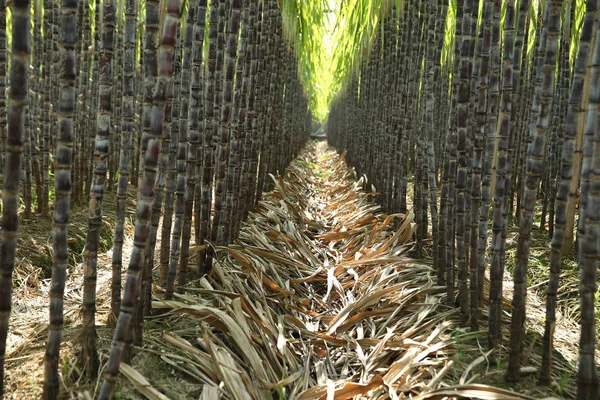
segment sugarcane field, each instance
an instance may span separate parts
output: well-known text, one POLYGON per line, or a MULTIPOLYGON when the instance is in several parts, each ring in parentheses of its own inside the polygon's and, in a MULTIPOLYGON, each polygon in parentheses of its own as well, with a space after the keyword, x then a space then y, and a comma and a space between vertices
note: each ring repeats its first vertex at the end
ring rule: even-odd
POLYGON ((0 0, 0 399, 149 400, 455 400, 600 400, 600 29, 600 0, 0 0))

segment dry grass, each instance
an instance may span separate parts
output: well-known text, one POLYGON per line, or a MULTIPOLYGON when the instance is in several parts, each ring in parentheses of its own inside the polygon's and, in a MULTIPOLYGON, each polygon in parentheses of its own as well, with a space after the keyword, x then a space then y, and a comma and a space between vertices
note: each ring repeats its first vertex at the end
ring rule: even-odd
MULTIPOLYGON (((564 357, 557 351, 554 388, 536 388, 534 372, 539 365, 539 319, 544 306, 536 295, 529 296, 527 350, 522 384, 510 387, 503 382, 507 351, 502 346, 497 355, 487 352, 486 327, 472 333, 459 327, 457 309, 446 307, 445 289, 435 286, 435 274, 428 261, 408 258, 414 230, 413 215, 384 215, 339 156, 322 144, 310 146, 289 168, 284 179, 275 180, 276 187, 251 213, 237 243, 227 248, 216 248, 217 258, 212 274, 190 283, 185 294, 164 302, 159 288, 155 288, 154 315, 146 319, 144 344, 130 366, 123 366, 116 397, 122 399, 245 399, 290 398, 301 399, 400 398, 438 399, 465 396, 494 399, 573 398, 574 365, 572 349, 579 327, 562 323, 557 326, 557 343, 571 342, 564 357)), ((39 398, 43 376, 43 354, 46 332, 48 279, 27 261, 36 254, 24 254, 15 275, 15 311, 11 319, 7 398, 39 398)), ((81 267, 74 257, 66 293, 66 321, 61 363, 64 398, 93 397, 100 383, 81 382, 76 360, 81 298, 81 267)), ((110 294, 110 252, 100 256, 98 283, 98 332, 103 364, 110 344, 111 333, 105 326, 110 294)), ((23 238, 40 244, 39 237, 50 237, 50 229, 43 228, 23 238)), ((73 217, 75 232, 84 231, 85 218, 73 217)), ((505 324, 507 328, 510 286, 507 274, 505 324)), ((126 265, 131 243, 131 231, 127 232, 124 253, 126 265)), ((107 202, 108 220, 114 220, 107 202)))
MULTIPOLYGON (((17 255, 13 281, 13 299, 7 348, 6 362, 7 370, 5 383, 6 399, 25 399, 40 398, 43 380, 43 362, 47 332, 50 278, 52 263, 52 219, 34 215, 30 220, 20 219, 17 255)), ((61 346, 61 378, 66 389, 65 398, 75 397, 79 389, 87 386, 80 378, 80 369, 76 362, 79 349, 78 336, 81 324, 80 312, 82 301, 83 269, 82 265, 88 214, 86 207, 72 209, 69 228, 69 269, 65 292, 65 322, 63 330, 63 342, 61 346)), ((99 341, 101 348, 101 357, 106 358, 110 344, 111 332, 104 327, 110 307, 111 253, 115 216, 116 202, 115 193, 105 193, 103 226, 100 232, 100 249, 105 252, 99 255, 98 266, 97 307, 97 318, 99 341)), ((135 190, 129 193, 127 208, 128 214, 132 215, 135 209, 135 190)), ((133 224, 127 219, 126 224, 126 246, 131 246, 130 240, 133 232, 133 224)), ((129 251, 124 251, 124 265, 128 261, 129 251)))
MULTIPOLYGON (((560 356, 572 365, 576 365, 579 348, 580 315, 579 302, 579 270, 577 253, 573 252, 564 257, 561 264, 560 286, 558 292, 556 318, 556 332, 553 346, 560 350, 560 356)), ((536 229, 532 231, 531 250, 528 267, 528 283, 527 314, 528 318, 527 329, 540 335, 544 334, 546 291, 549 277, 550 263, 550 239, 547 231, 536 229)), ((509 227, 507 236, 506 265, 506 286, 512 290, 512 274, 518 239, 518 228, 513 220, 509 227)), ((598 349, 596 357, 600 364, 600 349, 598 349)), ((600 323, 597 327, 600 336, 600 323)), ((542 213, 538 209, 537 216, 542 213)))
MULTIPOLYGON (((385 215, 360 188, 352 172, 339 157, 322 145, 310 149, 291 165, 285 178, 275 180, 276 187, 252 212, 237 243, 227 248, 217 248, 217 261, 211 274, 189 285, 185 294, 176 296, 174 301, 156 300, 152 306, 165 312, 149 320, 146 327, 146 344, 132 364, 138 375, 125 366, 129 379, 120 385, 118 398, 137 398, 139 392, 152 399, 225 398, 240 399, 291 398, 299 399, 402 398, 440 398, 464 395, 495 399, 542 398, 554 394, 550 388, 538 388, 530 382, 518 388, 521 394, 475 383, 486 382, 502 386, 503 358, 495 359, 485 348, 485 330, 471 333, 459 328, 457 310, 445 306, 445 289, 435 286, 435 273, 427 261, 410 259, 406 254, 412 249, 413 215, 385 215)), ((531 355, 523 372, 527 375, 539 360, 531 355)))

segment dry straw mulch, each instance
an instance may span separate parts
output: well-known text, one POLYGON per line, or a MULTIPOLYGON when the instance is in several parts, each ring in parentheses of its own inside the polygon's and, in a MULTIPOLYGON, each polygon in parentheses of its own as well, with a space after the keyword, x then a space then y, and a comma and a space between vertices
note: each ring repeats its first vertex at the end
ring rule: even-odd
POLYGON ((226 248, 217 247, 213 273, 191 284, 173 301, 163 301, 159 293, 152 306, 164 312, 147 320, 144 348, 134 361, 133 368, 125 365, 120 369, 128 382, 120 385, 118 398, 134 398, 136 391, 148 399, 277 399, 282 398, 305 399, 444 399, 448 398, 515 399, 541 398, 539 392, 529 391, 529 396, 478 384, 497 369, 486 348, 484 331, 472 333, 459 329, 457 308, 445 306, 445 288, 436 286, 435 273, 428 262, 409 258, 414 230, 413 215, 385 215, 372 201, 372 195, 361 191, 362 184, 337 154, 321 144, 311 146, 290 166, 284 179, 275 179, 275 188, 251 213, 236 243, 226 248))
MULTIPOLYGON (((13 280, 12 307, 7 342, 5 388, 5 399, 41 399, 44 375, 44 355, 48 332, 49 290, 53 252, 52 247, 52 213, 47 217, 33 214, 29 220, 20 216, 17 249, 13 280)), ((81 309, 83 284, 83 260, 89 210, 87 206, 74 205, 69 220, 69 250, 68 271, 64 297, 64 322, 61 347, 60 379, 63 390, 62 398, 76 398, 78 392, 89 386, 81 376, 82 371, 77 359, 80 352, 81 309)), ((111 267, 116 198, 114 191, 105 193, 103 208, 104 216, 100 233, 100 248, 102 252, 98 255, 96 317, 100 356, 104 362, 107 358, 113 332, 104 326, 110 310, 110 302, 112 271, 111 267)), ((125 249, 131 249, 134 225, 129 217, 125 223, 125 249)), ((127 205, 127 215, 135 215, 135 188, 130 188, 127 205)), ((124 250, 123 264, 127 266, 130 250, 124 250)))

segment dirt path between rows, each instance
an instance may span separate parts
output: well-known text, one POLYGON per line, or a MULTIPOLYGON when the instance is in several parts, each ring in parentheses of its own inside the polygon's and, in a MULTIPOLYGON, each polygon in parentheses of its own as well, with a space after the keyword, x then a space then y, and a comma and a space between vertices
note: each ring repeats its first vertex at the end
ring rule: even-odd
MULTIPOLYGON (((552 395, 552 389, 535 387, 531 373, 515 389, 523 395, 502 391, 505 360, 492 359, 486 348, 486 329, 472 333, 459 327, 457 309, 446 306, 445 289, 435 285, 436 275, 428 261, 409 258, 414 230, 413 215, 385 215, 372 200, 372 194, 363 192, 352 171, 334 151, 322 143, 310 146, 290 167, 285 177, 275 181, 275 188, 253 209, 237 243, 226 248, 216 248, 217 261, 211 274, 189 285, 185 294, 176 296, 174 301, 156 300, 152 306, 166 313, 148 320, 144 348, 131 365, 122 369, 125 375, 118 392, 120 398, 136 398, 136 393, 155 399, 251 399, 284 398, 304 399, 365 397, 374 399, 417 398, 425 399, 448 393, 495 394, 505 399, 541 398, 552 395), (479 383, 489 383, 497 386, 475 386, 479 383)), ((532 353, 526 365, 538 365, 537 356, 532 353)))
MULTIPOLYGON (((341 157, 323 143, 310 145, 289 168, 284 178, 277 179, 275 187, 252 211, 236 243, 227 248, 216 248, 217 260, 211 274, 189 283, 184 294, 176 295, 175 301, 163 301, 161 288, 155 288, 154 315, 146 319, 144 343, 130 366, 123 366, 116 394, 117 399, 246 399, 291 398, 299 399, 367 397, 377 399, 418 397, 424 399, 456 390, 480 390, 485 394, 495 393, 506 399, 514 398, 573 397, 573 359, 558 356, 554 389, 535 387, 535 376, 529 373, 521 384, 510 388, 503 383, 506 349, 501 349, 501 357, 495 360, 487 353, 486 328, 473 333, 459 327, 457 309, 446 306, 445 288, 436 286, 436 274, 428 261, 409 258, 413 243, 413 215, 387 215, 381 212, 341 157), (496 388, 473 386, 477 383, 495 384, 496 388), (523 395, 501 392, 502 388, 515 390, 523 395), (460 383, 461 389, 447 389, 460 383)), ((48 281, 31 262, 34 253, 23 253, 15 278, 15 293, 7 362, 7 399, 40 398, 43 377, 43 354, 46 337, 48 281)), ((76 398, 85 392, 94 397, 100 384, 80 381, 76 360, 81 299, 82 265, 73 259, 65 296, 65 331, 61 354, 62 377, 65 398, 76 398)), ((105 326, 110 301, 111 248, 98 258, 98 331, 102 369, 107 359, 112 332, 105 326)), ((527 340, 529 349, 526 365, 535 369, 539 364, 540 336, 536 329, 543 306, 536 296, 527 340)), ((131 247, 132 221, 127 222, 123 265, 127 265, 131 247)), ((84 231, 85 209, 70 230, 79 238, 84 231)), ((105 220, 115 220, 111 196, 107 196, 105 220)), ((135 192, 130 193, 129 215, 133 215, 135 192)), ((47 228, 41 227, 29 237, 34 238, 47 228)), ((50 230, 40 236, 50 238, 50 230)))

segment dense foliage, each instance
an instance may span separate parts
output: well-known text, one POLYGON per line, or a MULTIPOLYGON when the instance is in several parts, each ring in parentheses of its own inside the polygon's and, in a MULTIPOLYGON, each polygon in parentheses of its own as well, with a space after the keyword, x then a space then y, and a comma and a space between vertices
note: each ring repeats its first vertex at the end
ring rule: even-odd
MULTIPOLYGON (((33 212, 46 216, 53 210, 53 259, 49 333, 45 362, 44 398, 56 398, 59 392, 59 353, 63 320, 63 298, 67 273, 69 213, 72 205, 89 201, 88 227, 84 254, 81 350, 80 363, 87 379, 95 379, 99 368, 96 326, 96 299, 99 233, 103 223, 103 201, 106 191, 117 191, 117 206, 112 259, 113 275, 110 325, 115 328, 112 349, 100 398, 109 398, 122 360, 131 358, 133 345, 142 343, 144 318, 149 312, 155 271, 168 300, 187 283, 190 264, 207 273, 212 267, 213 245, 225 246, 238 236, 240 224, 252 206, 273 183, 270 176, 282 171, 300 150, 308 137, 311 119, 298 71, 298 60, 283 36, 283 16, 275 1, 222 0, 168 1, 101 1, 89 8, 87 2, 72 0, 35 2, 13 1, 8 28, 11 49, 9 60, 10 79, 7 85, 6 31, 0 31, 0 83, 9 86, 9 108, 0 105, 8 120, 0 118, 4 179, 0 284, 0 360, 4 360, 11 308, 11 291, 19 217, 29 218, 33 212), (130 185, 138 188, 134 243, 125 282, 121 283, 126 202, 130 185), (154 254, 160 231, 160 267, 155 269, 154 254), (196 257, 191 260, 192 233, 195 238, 196 257)), ((0 2, 0 20, 6 21, 6 2, 0 2)), ((0 361, 0 396, 3 389, 4 363, 0 361)))
POLYGON ((63 298, 68 270, 70 213, 74 206, 87 208, 88 215, 83 262, 80 367, 87 381, 96 379, 100 366, 96 329, 97 283, 101 229, 106 218, 105 193, 115 191, 117 199, 112 255, 111 312, 108 324, 115 332, 99 398, 110 398, 123 360, 128 362, 143 339, 145 317, 150 314, 153 294, 169 300, 183 290, 193 272, 211 273, 216 247, 234 243, 251 208, 304 146, 314 121, 328 121, 328 141, 347 157, 368 191, 376 187, 378 201, 388 214, 415 212, 417 227, 414 257, 430 255, 448 306, 458 308, 463 326, 476 332, 487 318, 488 345, 497 358, 508 341, 508 381, 519 381, 522 361, 528 272, 534 221, 552 237, 548 278, 543 362, 538 383, 550 384, 557 300, 563 258, 574 246, 579 260, 581 331, 577 398, 598 399, 596 358, 597 272, 600 255, 600 41, 598 1, 460 0, 279 0, 107 0, 91 2, 72 0, 0 0, 0 166, 3 176, 0 264, 0 397, 3 393, 4 363, 11 311, 13 277, 20 218, 52 218, 52 274, 44 389, 45 398, 56 398, 60 391, 59 364, 64 316, 63 298), (514 283, 509 341, 502 337, 504 279, 507 262, 507 229, 514 222, 519 232, 513 275, 514 283), (135 218, 133 248, 124 258, 126 218, 135 218), (133 187, 137 194, 135 217, 127 215, 126 205, 133 187), (126 279, 122 282, 124 260, 128 260, 126 279), (482 310, 485 295, 490 308, 482 310))
POLYGON ((347 90, 335 99, 329 118, 329 140, 339 149, 348 151, 348 161, 378 189, 381 204, 389 213, 406 213, 411 196, 418 224, 416 257, 431 251, 439 285, 446 285, 448 305, 460 307, 463 325, 477 331, 480 325, 485 276, 489 272, 488 346, 500 357, 503 309, 502 300, 506 261, 507 227, 514 220, 518 228, 518 242, 514 263, 512 309, 509 342, 507 380, 516 382, 520 377, 525 329, 528 266, 535 212, 540 207, 539 227, 548 228, 552 243, 547 298, 543 361, 539 381, 547 385, 550 380, 561 258, 570 251, 577 231, 580 283, 581 332, 578 383, 578 399, 598 398, 598 377, 595 357, 596 335, 595 309, 599 252, 597 191, 600 180, 599 122, 598 117, 600 52, 597 1, 575 2, 484 1, 460 0, 449 5, 444 1, 407 0, 382 13, 371 55, 362 57, 359 71, 348 76, 347 90), (408 195, 409 180, 414 184, 412 196, 408 195))

